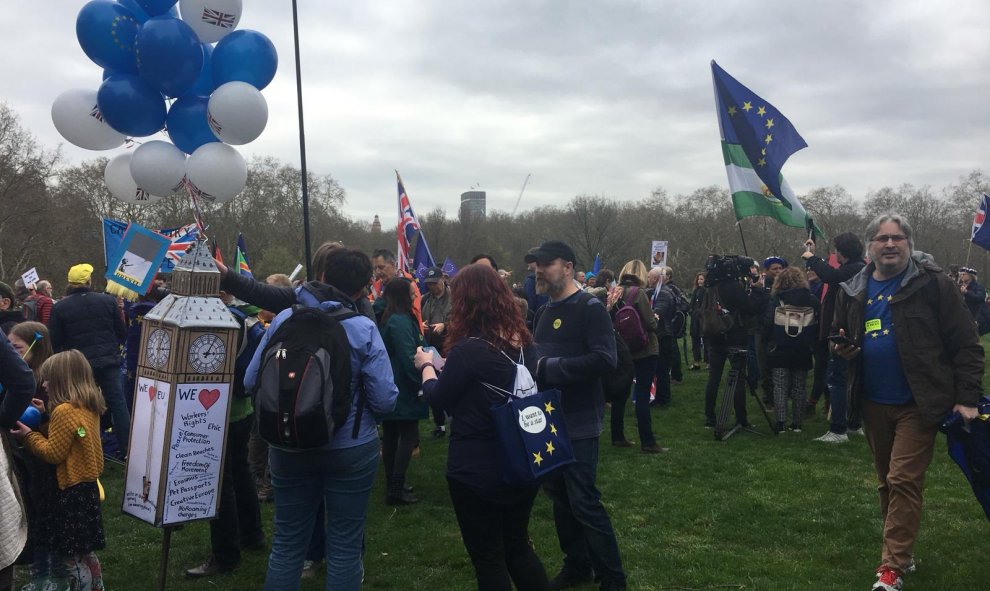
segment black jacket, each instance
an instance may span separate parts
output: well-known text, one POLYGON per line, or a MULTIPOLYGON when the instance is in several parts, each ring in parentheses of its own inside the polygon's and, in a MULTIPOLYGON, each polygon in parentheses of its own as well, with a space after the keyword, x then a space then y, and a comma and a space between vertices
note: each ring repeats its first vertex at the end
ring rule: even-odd
POLYGON ((826 290, 822 305, 820 318, 826 319, 819 323, 819 340, 824 340, 828 337, 835 308, 835 304, 839 289, 839 284, 852 278, 866 266, 862 260, 849 260, 835 269, 819 256, 812 256, 806 260, 806 267, 812 269, 825 285, 826 290))
MULTIPOLYGON (((763 319, 764 338, 768 344, 768 359, 769 367, 776 368, 801 369, 808 370, 812 369, 812 346, 803 344, 797 339, 785 346, 778 345, 774 340, 774 318, 776 307, 780 304, 814 308, 817 322, 821 324, 820 303, 808 288, 795 288, 781 291, 772 296, 763 319)), ((818 326, 811 326, 808 330, 817 331, 818 326)))
POLYGON ((15 427, 17 421, 29 404, 36 391, 34 374, 6 338, 0 338, 0 382, 4 387, 0 397, 0 428, 7 429, 15 427))
POLYGON ((706 286, 706 289, 716 289, 721 306, 730 313, 735 315, 736 320, 732 328, 723 335, 714 336, 707 339, 713 346, 732 347, 747 347, 748 326, 757 326, 759 316, 765 309, 769 300, 769 292, 760 285, 748 290, 740 281, 723 281, 713 286, 706 286))
POLYGON ((58 352, 74 349, 80 350, 95 370, 121 364, 120 348, 126 336, 126 326, 120 309, 115 298, 109 295, 91 291, 87 286, 75 290, 54 305, 49 323, 49 330, 54 351, 58 352))

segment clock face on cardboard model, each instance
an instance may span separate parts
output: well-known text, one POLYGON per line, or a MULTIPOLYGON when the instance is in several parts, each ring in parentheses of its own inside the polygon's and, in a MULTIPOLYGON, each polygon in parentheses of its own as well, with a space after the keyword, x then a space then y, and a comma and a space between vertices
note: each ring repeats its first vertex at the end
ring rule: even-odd
POLYGON ((152 367, 159 369, 163 369, 167 364, 169 359, 171 342, 169 333, 162 329, 155 329, 149 336, 147 341, 146 354, 147 363, 152 367))
POLYGON ((208 374, 216 372, 223 364, 226 354, 225 343, 219 336, 212 334, 203 334, 195 339, 190 346, 189 350, 188 359, 189 364, 197 373, 208 374))

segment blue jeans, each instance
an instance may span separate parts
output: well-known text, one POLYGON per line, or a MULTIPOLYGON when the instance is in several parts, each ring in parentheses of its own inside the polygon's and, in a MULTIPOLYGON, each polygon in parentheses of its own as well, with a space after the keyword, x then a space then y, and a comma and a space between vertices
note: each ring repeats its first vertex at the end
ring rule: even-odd
MULTIPOLYGON (((650 411, 650 392, 657 366, 657 356, 650 356, 634 360, 635 382, 633 396, 639 436, 641 446, 651 446, 657 444, 652 429, 652 419, 650 411)), ((669 375, 668 377, 668 391, 669 389, 669 375)), ((658 379, 658 391, 659 389, 659 377, 658 379)))
POLYGON ((601 500, 601 494, 596 485, 596 476, 599 453, 599 442, 598 437, 571 441, 576 462, 559 469, 544 482, 544 490, 553 502, 554 519, 560 547, 565 556, 562 571, 579 576, 590 575, 592 570, 606 582, 624 585, 626 581, 615 533, 608 514, 601 500))
POLYGON ((274 447, 270 448, 271 479, 275 494, 275 530, 264 590, 269 591, 298 590, 303 566, 321 498, 326 504, 326 590, 343 591, 360 590, 364 571, 362 560, 365 522, 379 455, 379 441, 373 441, 356 447, 332 450, 314 450, 303 452, 287 452, 274 447))
POLYGON ((119 451, 122 457, 126 456, 129 443, 130 415, 123 391, 123 377, 118 366, 114 365, 102 368, 93 368, 94 379, 100 388, 109 413, 113 423, 113 433, 117 442, 119 451))
POLYGON ((826 372, 826 383, 831 409, 830 431, 839 434, 845 434, 849 428, 856 429, 861 428, 861 420, 856 411, 850 419, 849 413, 847 390, 847 381, 848 361, 840 357, 833 355, 829 360, 826 372))

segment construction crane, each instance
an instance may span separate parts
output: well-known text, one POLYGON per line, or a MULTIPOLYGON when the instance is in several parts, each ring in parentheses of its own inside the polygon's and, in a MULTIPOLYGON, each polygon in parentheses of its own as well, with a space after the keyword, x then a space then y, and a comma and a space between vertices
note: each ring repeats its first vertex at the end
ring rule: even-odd
POLYGON ((524 192, 527 186, 529 180, 531 176, 531 173, 529 173, 524 181, 523 185, 516 202, 515 206, 511 215, 514 219, 519 206, 524 192))

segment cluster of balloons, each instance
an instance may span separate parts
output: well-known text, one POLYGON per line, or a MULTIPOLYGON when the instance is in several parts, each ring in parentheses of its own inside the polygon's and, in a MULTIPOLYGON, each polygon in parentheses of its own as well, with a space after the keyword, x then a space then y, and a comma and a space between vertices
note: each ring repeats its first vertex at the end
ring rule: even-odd
POLYGON ((76 21, 76 35, 85 54, 104 70, 102 83, 97 90, 73 89, 63 92, 53 103, 52 116, 56 129, 70 143, 89 150, 109 150, 123 145, 128 137, 147 137, 164 130, 171 141, 153 140, 111 159, 105 171, 105 183, 115 198, 134 203, 151 203, 191 183, 200 197, 216 203, 231 200, 246 186, 247 168, 243 158, 231 145, 245 145, 260 136, 268 121, 268 106, 260 91, 273 80, 278 62, 275 47, 265 35, 251 30, 235 30, 242 14, 242 0, 92 0, 82 7, 76 21))

